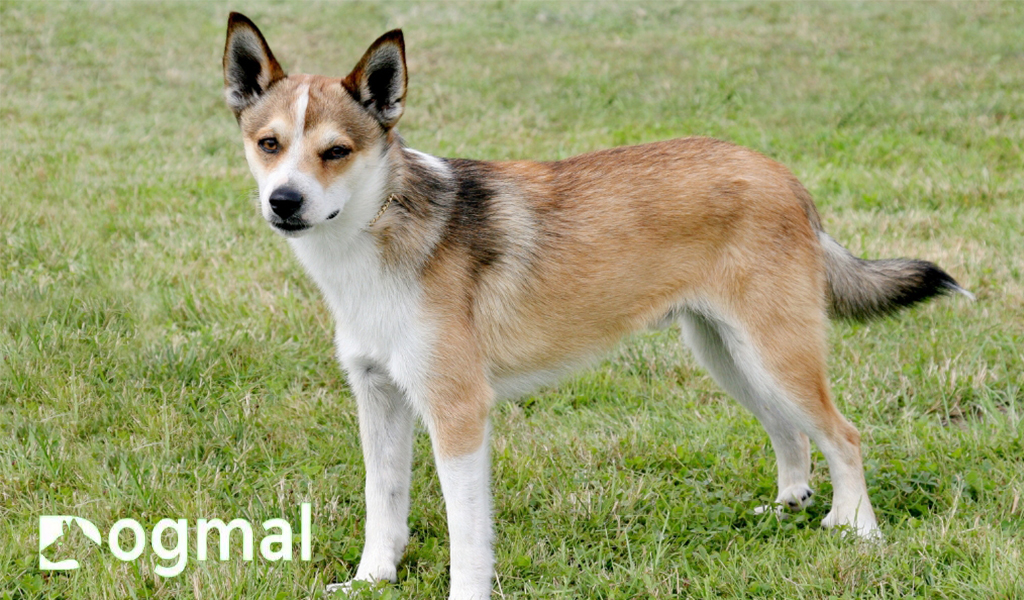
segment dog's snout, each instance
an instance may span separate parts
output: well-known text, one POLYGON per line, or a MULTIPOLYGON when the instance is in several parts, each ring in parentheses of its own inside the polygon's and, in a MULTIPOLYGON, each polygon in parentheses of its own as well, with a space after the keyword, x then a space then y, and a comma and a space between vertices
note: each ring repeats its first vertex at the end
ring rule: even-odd
POLYGON ((268 200, 275 215, 282 219, 287 219, 297 213, 301 207, 303 202, 303 197, 301 193, 294 189, 289 187, 281 187, 274 191, 268 200))

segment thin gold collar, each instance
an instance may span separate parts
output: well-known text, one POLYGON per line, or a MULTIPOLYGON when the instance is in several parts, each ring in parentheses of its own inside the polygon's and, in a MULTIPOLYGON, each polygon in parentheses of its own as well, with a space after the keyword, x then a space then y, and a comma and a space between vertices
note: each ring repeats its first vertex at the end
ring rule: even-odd
POLYGON ((376 215, 369 223, 366 227, 372 227, 382 216, 392 203, 393 201, 397 199, 397 193, 392 193, 388 198, 376 215))

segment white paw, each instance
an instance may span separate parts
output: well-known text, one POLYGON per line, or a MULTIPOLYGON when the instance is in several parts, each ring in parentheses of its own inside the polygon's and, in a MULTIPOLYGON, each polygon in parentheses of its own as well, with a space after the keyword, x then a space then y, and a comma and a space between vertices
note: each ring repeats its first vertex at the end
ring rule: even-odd
POLYGON ((489 585, 484 586, 478 586, 471 588, 461 588, 457 589, 453 587, 450 592, 448 600, 487 600, 491 598, 491 590, 489 585))
POLYGON ((776 504, 782 506, 791 511, 797 511, 802 510, 812 503, 812 497, 814 492, 805 484, 799 484, 790 486, 779 492, 776 500, 776 504))
POLYGON ((812 503, 813 491, 807 485, 801 484, 797 484, 788 487, 780 491, 774 504, 769 505, 765 505, 755 508, 754 513, 756 514, 773 513, 780 518, 785 518, 787 514, 783 511, 789 511, 794 512, 802 510, 812 503))
POLYGON ((822 521, 822 527, 827 528, 841 527, 843 536, 852 533, 861 539, 878 541, 882 541, 884 537, 879 528, 873 513, 870 509, 866 511, 858 511, 845 515, 833 508, 822 521))

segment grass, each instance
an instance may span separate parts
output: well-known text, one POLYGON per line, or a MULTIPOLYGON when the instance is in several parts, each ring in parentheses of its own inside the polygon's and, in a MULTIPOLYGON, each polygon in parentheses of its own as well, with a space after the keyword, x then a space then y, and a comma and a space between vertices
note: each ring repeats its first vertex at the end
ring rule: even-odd
MULTIPOLYGON (((325 583, 349 579, 358 561, 363 524, 362 471, 353 403, 332 356, 329 316, 282 241, 262 223, 249 198, 252 187, 233 120, 222 100, 220 64, 227 11, 242 10, 257 21, 288 71, 344 74, 376 35, 393 26, 405 27, 411 71, 409 106, 400 129, 413 147, 444 156, 553 159, 608 146, 702 133, 759 149, 791 167, 814 194, 832 235, 863 256, 923 256, 939 263, 979 296, 976 304, 949 298, 884 321, 833 326, 831 372, 836 401, 863 432, 868 483, 887 541, 868 547, 819 530, 831 491, 822 457, 815 453, 813 482, 822 501, 784 523, 752 511, 774 496, 774 460, 766 436, 751 416, 722 394, 668 332, 637 335, 598 366, 553 389, 495 409, 493 443, 498 593, 509 598, 765 597, 1008 598, 1024 596, 1024 444, 1020 433, 1024 408, 1024 57, 1019 42, 1024 10, 1016 3, 390 4, 23 3, 0 3, 0 124, 0 537, 0 598, 318 598, 325 583), (119 518, 132 517, 150 531, 160 518, 286 518, 295 525, 303 501, 313 502, 313 561, 280 563, 191 559, 179 577, 158 578, 152 549, 128 564, 80 540, 70 539, 62 557, 80 557, 79 571, 38 570, 38 516, 64 513, 88 518, 105 533, 119 518)), ((411 542, 395 586, 362 592, 365 596, 440 597, 447 593, 447 540, 442 502, 425 435, 417 441, 411 542)))

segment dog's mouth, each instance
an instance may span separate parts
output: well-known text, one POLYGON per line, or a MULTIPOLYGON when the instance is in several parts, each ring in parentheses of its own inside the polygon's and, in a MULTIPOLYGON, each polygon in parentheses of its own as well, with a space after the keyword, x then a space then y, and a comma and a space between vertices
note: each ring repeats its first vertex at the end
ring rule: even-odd
MULTIPOLYGON (((270 225, 279 232, 289 236, 300 233, 313 228, 313 225, 301 218, 291 217, 283 220, 277 219, 269 221, 270 225)), ((329 221, 334 219, 340 214, 340 210, 335 210, 326 217, 325 221, 329 221)))
POLYGON ((297 233, 311 228, 311 226, 303 221, 283 220, 285 221, 276 221, 269 223, 277 230, 288 234, 297 233))

